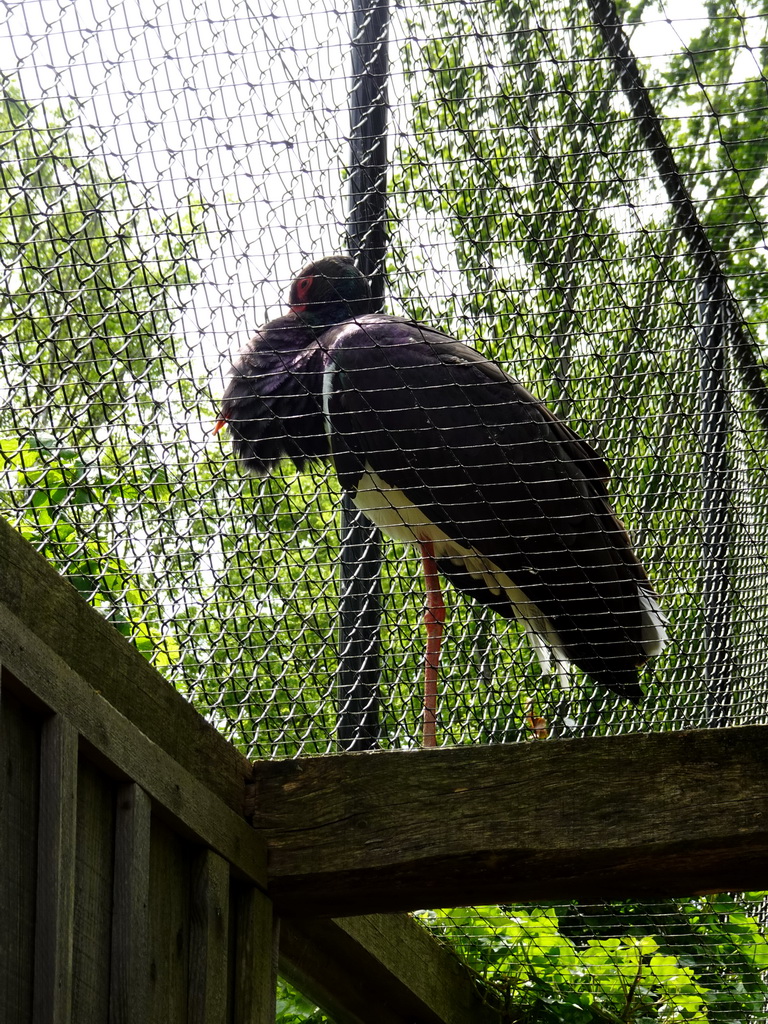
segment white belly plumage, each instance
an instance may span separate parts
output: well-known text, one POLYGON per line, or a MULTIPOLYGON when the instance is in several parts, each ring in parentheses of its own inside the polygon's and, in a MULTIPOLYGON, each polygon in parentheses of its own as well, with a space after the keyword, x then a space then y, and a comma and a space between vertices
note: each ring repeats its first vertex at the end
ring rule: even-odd
POLYGON ((494 596, 504 593, 524 627, 544 673, 551 671, 553 658, 558 671, 562 669, 568 661, 561 639, 551 622, 511 579, 489 559, 473 548, 466 547, 449 537, 400 491, 392 487, 366 464, 366 471, 359 481, 354 503, 367 517, 387 535, 400 542, 418 545, 424 542, 432 542, 435 558, 450 559, 455 565, 463 567, 473 577, 481 581, 494 596))

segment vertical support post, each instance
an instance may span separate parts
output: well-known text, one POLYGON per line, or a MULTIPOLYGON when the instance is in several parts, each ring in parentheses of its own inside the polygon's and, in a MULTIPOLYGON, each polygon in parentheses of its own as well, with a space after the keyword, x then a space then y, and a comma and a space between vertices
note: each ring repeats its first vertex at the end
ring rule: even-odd
POLYGON ((349 102, 350 112, 350 142, 348 246, 360 270, 370 279, 375 310, 382 309, 385 289, 384 262, 386 254, 387 170, 387 137, 388 103, 387 99, 389 0, 352 0, 352 60, 349 102))
POLYGON ((72 1017, 72 982, 77 812, 78 730, 60 715, 53 715, 43 723, 41 738, 36 920, 35 933, 34 992, 32 1012, 32 1024, 70 1024, 72 1017))
POLYGON ((227 965, 229 930, 230 867, 228 862, 213 850, 206 848, 199 852, 194 862, 191 895, 190 961, 193 966, 189 979, 187 1018, 189 1024, 217 1024, 227 1019, 228 978, 227 965))
POLYGON ((279 937, 279 920, 273 913, 272 903, 264 893, 254 887, 236 885, 231 902, 235 935, 232 1005, 230 1016, 231 1024, 274 1024, 276 1015, 276 998, 279 937))
MULTIPOLYGON (((359 268, 370 279, 375 309, 382 308, 385 282, 386 222, 388 29, 389 15, 388 0, 352 0, 352 60, 350 94, 350 144, 348 246, 359 268)), ((378 691, 380 675, 380 624, 381 618, 380 575, 381 557, 379 532, 354 506, 351 495, 345 494, 342 502, 340 580, 340 661, 337 685, 338 712, 337 739, 342 750, 374 749, 379 737, 378 691)))
POLYGON ((112 932, 112 945, 109 1024, 141 1024, 148 1019, 150 974, 149 931, 149 883, 151 828, 151 799, 137 783, 127 782, 120 787, 117 794, 116 810, 112 932))
POLYGON ((728 453, 728 402, 726 382, 726 354, 730 317, 730 304, 720 279, 709 277, 704 280, 700 300, 701 327, 699 351, 700 361, 700 429, 702 458, 701 481, 702 507, 702 582, 704 614, 705 653, 704 674, 707 696, 708 723, 710 727, 727 726, 729 722, 732 696, 733 655, 731 641, 731 621, 729 571, 730 528, 729 523, 730 481, 728 453))
POLYGON ((380 594, 381 542, 379 533, 355 507, 350 494, 344 493, 342 500, 340 575, 339 666, 337 685, 338 712, 337 735, 339 746, 345 750, 360 750, 373 749, 377 746, 380 732, 378 706, 379 702, 381 598, 380 594))

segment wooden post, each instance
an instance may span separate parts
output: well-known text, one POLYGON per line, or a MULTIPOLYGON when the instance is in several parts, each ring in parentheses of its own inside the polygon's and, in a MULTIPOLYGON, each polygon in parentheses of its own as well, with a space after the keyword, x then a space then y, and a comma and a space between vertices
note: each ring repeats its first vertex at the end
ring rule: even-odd
POLYGON ((149 1002, 149 882, 151 803, 145 791, 136 783, 127 783, 119 788, 117 795, 113 897, 112 945, 109 1024, 142 1024, 147 1018, 149 1002))
POLYGON ((235 929, 235 958, 234 971, 235 987, 233 995, 232 1024, 275 1024, 279 923, 273 912, 272 903, 265 894, 255 887, 243 885, 236 888, 232 901, 235 929))
POLYGON ((225 1024, 227 1016, 227 956, 230 877, 229 863, 210 849, 203 849, 198 855, 194 864, 191 907, 190 964, 188 1024, 225 1024))
POLYGON ((78 735, 76 729, 60 715, 53 715, 44 722, 41 732, 37 891, 33 1009, 32 1024, 69 1024, 71 1019, 74 910, 78 735))

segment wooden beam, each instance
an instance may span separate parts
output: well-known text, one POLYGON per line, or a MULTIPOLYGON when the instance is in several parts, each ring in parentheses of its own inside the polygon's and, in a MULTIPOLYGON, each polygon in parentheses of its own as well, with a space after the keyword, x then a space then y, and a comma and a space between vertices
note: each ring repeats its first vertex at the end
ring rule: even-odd
POLYGON ((43 660, 42 651, 33 651, 34 647, 45 649, 72 669, 122 715, 237 813, 241 813, 243 784, 250 770, 247 760, 176 691, 116 629, 82 599, 62 576, 0 517, 0 607, 5 613, 0 628, 0 658, 20 680, 34 688, 25 664, 33 653, 43 660))
POLYGON ((514 1024, 518 1017, 511 1008, 503 1009, 497 996, 485 988, 481 979, 463 964, 449 947, 441 943, 413 918, 402 915, 374 915, 343 919, 282 919, 280 935, 280 973, 340 1024, 506 1024, 514 1024))
MULTIPOLYGON (((83 753, 119 778, 136 781, 154 799, 156 812, 172 821, 177 829, 195 837, 222 855, 244 876, 266 886, 266 849, 243 818, 243 796, 241 791, 238 814, 200 779, 195 765, 187 770, 114 708, 105 697, 59 659, 57 655, 39 641, 0 604, 0 649, 8 652, 2 666, 4 687, 31 701, 36 699, 71 723, 79 731, 83 753)), ((200 766, 200 774, 205 780, 207 772, 200 766)))
POLYGON ((253 825, 266 840, 269 853, 270 892, 278 912, 336 916, 490 903, 570 899, 601 900, 662 897, 730 890, 758 890, 768 887, 768 726, 754 726, 719 730, 537 742, 518 745, 348 754, 255 764, 251 800, 253 825))

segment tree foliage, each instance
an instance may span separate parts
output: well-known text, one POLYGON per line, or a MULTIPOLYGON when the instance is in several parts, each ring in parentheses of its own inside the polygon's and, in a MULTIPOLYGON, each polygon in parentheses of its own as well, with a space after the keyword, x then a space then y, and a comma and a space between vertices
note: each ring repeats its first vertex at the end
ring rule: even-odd
POLYGON ((150 495, 161 505, 167 498, 173 467, 164 446, 171 448, 172 425, 167 418, 171 407, 189 398, 191 384, 183 382, 184 355, 173 332, 181 296, 192 279, 188 268, 191 248, 200 236, 200 211, 192 202, 171 214, 153 216, 138 204, 127 183, 92 156, 87 139, 74 125, 74 113, 59 106, 32 106, 9 81, 0 86, 0 259, 3 271, 0 286, 0 372, 3 382, 0 446, 3 462, 2 512, 69 578, 73 585, 162 667, 178 659, 178 647, 153 606, 159 585, 144 570, 137 548, 149 559, 161 541, 161 531, 148 525, 145 506, 150 495))
POLYGON ((230 736, 252 754, 327 748, 334 729, 328 680, 333 678, 335 526, 333 506, 336 493, 322 472, 306 478, 287 470, 261 483, 242 478, 221 447, 208 441, 217 403, 181 332, 181 316, 193 290, 198 249, 206 245, 210 210, 193 196, 178 208, 157 210, 155 196, 143 194, 94 155, 95 142, 81 128, 76 111, 53 103, 29 104, 7 80, 0 96, 0 247, 3 272, 0 287, 0 368, 4 400, 0 410, 1 510, 68 580, 230 736), (310 679, 302 666, 315 667, 310 679))
POLYGON ((758 893, 745 900, 726 895, 651 904, 630 903, 587 907, 571 904, 535 908, 511 907, 431 912, 422 916, 430 929, 447 939, 523 1019, 542 1024, 649 1024, 653 1021, 668 1024, 741 1024, 748 1019, 761 1019, 766 995, 764 973, 768 965, 768 944, 753 916, 765 894, 758 893))
MULTIPOLYGON (((485 0, 468 9, 421 4, 411 10, 403 59, 409 88, 408 130, 400 134, 393 188, 391 277, 403 307, 416 316, 437 320, 510 369, 604 451, 613 473, 611 487, 617 509, 629 528, 671 619, 672 644, 646 680, 655 698, 644 710, 644 725, 705 722, 706 710, 699 684, 703 674, 707 583, 712 568, 701 558, 707 521, 702 478, 708 444, 701 413, 698 281, 643 139, 631 116, 587 7, 579 0, 557 0, 531 9, 485 0)), ((740 79, 746 50, 739 42, 742 20, 725 5, 712 4, 710 27, 685 55, 674 59, 651 93, 664 97, 670 141, 748 319, 765 324, 763 279, 768 268, 762 239, 765 141, 757 106, 765 83, 759 71, 740 79)), ((730 594, 736 720, 751 720, 762 699, 760 661, 765 653, 761 626, 768 595, 758 569, 765 519, 764 436, 750 409, 749 396, 729 382, 731 472, 727 484, 734 568, 730 594)), ((584 683, 575 672, 571 717, 593 730, 596 718, 581 699, 584 683)), ((507 678, 514 669, 496 647, 492 675, 507 678)))

